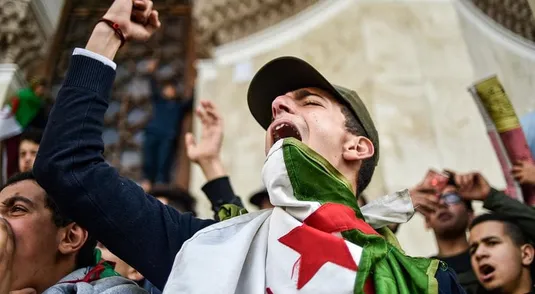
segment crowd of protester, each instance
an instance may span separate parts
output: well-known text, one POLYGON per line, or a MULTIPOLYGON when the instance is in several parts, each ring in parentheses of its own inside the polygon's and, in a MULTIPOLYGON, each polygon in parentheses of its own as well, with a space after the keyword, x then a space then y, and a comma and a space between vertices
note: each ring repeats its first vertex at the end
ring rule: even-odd
MULTIPOLYGON (((349 230, 327 231, 343 237, 348 247, 350 242, 370 251, 379 252, 386 247, 386 254, 370 257, 368 278, 361 281, 357 278, 346 282, 343 274, 331 274, 324 282, 328 287, 309 288, 309 293, 345 293, 334 280, 339 277, 357 293, 534 293, 535 210, 492 187, 480 172, 463 173, 447 170, 448 184, 438 190, 424 180, 406 185, 408 189, 368 201, 363 192, 369 182, 378 159, 378 135, 362 101, 352 91, 330 84, 309 65, 298 59, 274 60, 259 71, 251 84, 248 99, 253 116, 267 131, 267 165, 275 156, 278 140, 293 137, 309 146, 290 143, 298 153, 309 154, 307 162, 312 168, 293 175, 286 171, 286 178, 303 178, 317 168, 319 175, 292 183, 297 203, 278 196, 288 185, 266 173, 271 167, 264 167, 264 187, 250 195, 250 203, 261 211, 256 214, 247 212, 240 198, 234 192, 220 155, 224 129, 222 116, 212 102, 200 101, 195 113, 201 124, 199 140, 188 132, 185 139, 188 158, 200 167, 206 179, 202 190, 211 203, 214 214, 213 221, 195 218, 195 200, 188 192, 169 184, 170 165, 180 121, 192 102, 178 97, 176 85, 166 79, 160 86, 155 78, 151 78, 152 98, 156 114, 145 130, 143 181, 140 185, 121 176, 102 159, 102 139, 103 119, 115 73, 114 54, 126 39, 144 41, 161 25, 150 1, 136 0, 116 0, 96 27, 85 49, 77 48, 73 54, 69 71, 55 104, 45 131, 27 122, 24 132, 17 139, 18 173, 10 177, 0 191, 0 294, 48 293, 163 293, 198 293, 215 293, 203 290, 222 288, 218 293, 277 293, 267 262, 261 265, 260 276, 266 277, 258 291, 254 284, 257 268, 245 264, 235 275, 240 279, 230 280, 223 264, 236 262, 231 241, 249 227, 235 220, 236 229, 223 233, 238 216, 249 215, 248 222, 254 222, 268 211, 273 211, 271 229, 277 228, 273 217, 281 206, 288 211, 310 201, 341 203, 354 209, 358 218, 364 220, 351 238, 349 230), (425 216, 425 225, 434 232, 438 253, 428 259, 406 257, 393 235, 415 212, 425 216), (318 200, 307 196, 318 194, 326 197, 333 192, 351 197, 318 200), (306 77, 294 83, 274 82, 294 79, 289 67, 306 77), (476 216, 472 204, 478 200, 488 212, 476 216), (335 184, 323 179, 333 174, 341 180, 335 184), (221 249, 229 251, 214 258, 209 253, 221 249), (198 262, 187 258, 188 252, 196 252, 198 262), (219 275, 204 277, 205 270, 219 275), (265 96, 264 102, 250 99, 265 96), (296 195, 304 190, 311 195, 296 195), (300 191, 294 183, 304 186, 300 191), (333 189, 324 192, 325 185, 333 189)), ((535 185, 535 164, 528 162, 515 164, 512 174, 520 183, 535 185)), ((293 275, 287 281, 277 277, 276 283, 285 284, 286 293, 298 293, 302 278, 294 279, 293 275)), ((535 150, 531 113, 522 122, 531 149, 535 150)), ((252 249, 241 263, 258 263, 258 259, 248 259, 257 252, 252 249)), ((153 76, 157 68, 157 61, 152 61, 147 71, 153 76)), ((314 214, 299 220, 316 230, 323 230, 307 222, 314 214)), ((272 247, 254 239, 251 247, 272 247)), ((357 272, 365 272, 362 260, 369 257, 362 254, 357 272)), ((299 242, 311 247, 313 243, 301 235, 299 242)), ((302 254, 299 275, 304 275, 304 258, 302 254)), ((260 228, 251 238, 267 233, 260 228)), ((323 221, 336 223, 338 216, 323 221)), ((34 119, 42 119, 32 109, 34 119)), ((274 254, 267 251, 264 261, 274 254)))

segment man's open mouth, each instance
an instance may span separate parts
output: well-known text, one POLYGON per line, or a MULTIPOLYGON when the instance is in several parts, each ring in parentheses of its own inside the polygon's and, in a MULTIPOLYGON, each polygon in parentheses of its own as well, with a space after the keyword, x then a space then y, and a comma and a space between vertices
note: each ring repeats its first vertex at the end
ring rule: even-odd
POLYGON ((495 269, 493 266, 486 264, 479 266, 479 271, 481 274, 482 283, 483 282, 485 282, 491 280, 493 276, 495 269))
POLYGON ((297 128, 292 124, 288 122, 282 122, 278 124, 277 124, 272 127, 272 133, 273 143, 276 142, 281 139, 288 138, 290 137, 295 138, 301 141, 302 139, 301 135, 297 128))
POLYGON ((450 212, 446 211, 442 211, 444 212, 439 213, 437 218, 438 220, 443 222, 448 221, 453 218, 453 216, 450 212))

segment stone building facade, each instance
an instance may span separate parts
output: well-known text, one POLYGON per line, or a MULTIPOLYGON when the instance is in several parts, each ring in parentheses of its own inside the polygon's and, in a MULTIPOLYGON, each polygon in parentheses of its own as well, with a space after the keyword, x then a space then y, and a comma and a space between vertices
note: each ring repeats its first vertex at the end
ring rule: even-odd
MULTIPOLYGON (((260 175, 264 159, 264 132, 250 116, 245 100, 248 85, 254 72, 272 58, 284 55, 300 56, 310 62, 334 82, 355 89, 365 101, 376 122, 381 139, 381 159, 372 183, 366 193, 371 199, 412 185, 419 181, 428 168, 448 168, 460 171, 480 170, 498 189, 504 186, 503 177, 479 114, 466 88, 476 80, 491 74, 498 74, 508 92, 519 115, 535 110, 535 73, 535 26, 531 9, 535 0, 432 0, 420 1, 398 0, 194 0, 193 5, 194 39, 190 40, 197 57, 196 98, 212 100, 220 108, 225 120, 224 162, 237 193, 245 199, 262 185, 260 175)), ((64 0, 0 0, 0 99, 25 84, 28 75, 37 72, 56 28, 64 0)), ((432 255, 435 251, 432 234, 424 229, 422 218, 417 215, 407 224, 402 226, 398 236, 407 253, 417 255, 432 255)), ((200 190, 205 180, 198 167, 192 167, 189 188, 198 199, 198 212, 201 217, 211 217, 210 206, 200 190)), ((161 0, 159 5, 166 5, 173 0, 161 0)), ((201 127, 195 121, 192 129, 197 130, 201 127)))

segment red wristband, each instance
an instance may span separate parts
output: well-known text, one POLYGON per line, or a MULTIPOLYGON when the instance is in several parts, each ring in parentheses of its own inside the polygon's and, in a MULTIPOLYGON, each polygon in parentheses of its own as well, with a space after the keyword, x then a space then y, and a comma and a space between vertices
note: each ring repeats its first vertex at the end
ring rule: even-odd
POLYGON ((120 47, 121 47, 125 44, 126 40, 126 38, 123 33, 119 25, 119 24, 116 23, 110 20, 103 18, 102 18, 97 21, 97 24, 101 22, 103 22, 109 25, 114 31, 121 41, 121 43, 120 47))

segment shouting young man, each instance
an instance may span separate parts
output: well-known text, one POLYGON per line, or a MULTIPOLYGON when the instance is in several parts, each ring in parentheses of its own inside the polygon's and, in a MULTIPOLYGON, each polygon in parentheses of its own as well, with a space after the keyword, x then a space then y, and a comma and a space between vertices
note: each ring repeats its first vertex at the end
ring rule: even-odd
POLYGON ((97 264, 95 253, 96 240, 90 236, 86 230, 60 212, 58 207, 46 192, 38 185, 30 171, 16 175, 8 180, 7 184, 0 190, 0 293, 34 294, 43 293, 57 294, 92 293, 147 293, 135 284, 117 275, 109 264, 102 262, 97 264))
POLYGON ((480 283, 471 265, 470 258, 470 248, 466 233, 473 218, 472 201, 482 201, 483 207, 506 217, 516 219, 516 224, 530 238, 534 237, 535 215, 533 209, 497 190, 491 187, 487 181, 481 174, 477 173, 453 174, 453 182, 444 189, 439 197, 441 206, 435 211, 426 215, 426 225, 434 231, 438 249, 438 254, 434 257, 446 263, 456 272, 458 280, 468 294, 481 294, 490 293, 480 283))
POLYGON ((39 183, 53 196, 57 203, 92 233, 109 249, 161 289, 170 278, 165 291, 171 293, 363 293, 456 293, 460 290, 453 276, 435 260, 407 257, 395 244, 395 239, 386 229, 380 234, 364 221, 357 204, 357 196, 369 183, 378 160, 379 139, 375 127, 364 105, 355 92, 332 85, 304 61, 290 57, 274 60, 259 71, 250 87, 248 101, 253 116, 266 130, 266 160, 263 176, 274 209, 237 217, 204 230, 182 248, 185 242, 202 229, 214 224, 214 220, 199 220, 188 214, 182 214, 147 195, 133 182, 118 175, 117 171, 106 163, 102 155, 104 147, 102 139, 103 123, 115 74, 113 58, 125 40, 147 40, 160 25, 157 12, 152 9, 152 1, 116 0, 95 28, 85 48, 74 51, 69 70, 50 117, 34 168, 39 183))
MULTIPOLYGON (((535 253, 534 248, 520 227, 517 223, 517 218, 498 214, 493 213, 489 214, 484 214, 476 218, 470 226, 470 249, 471 263, 475 273, 482 286, 490 293, 515 294, 534 293, 532 265, 535 253)), ((529 231, 533 232, 535 228, 531 227, 529 231)))

